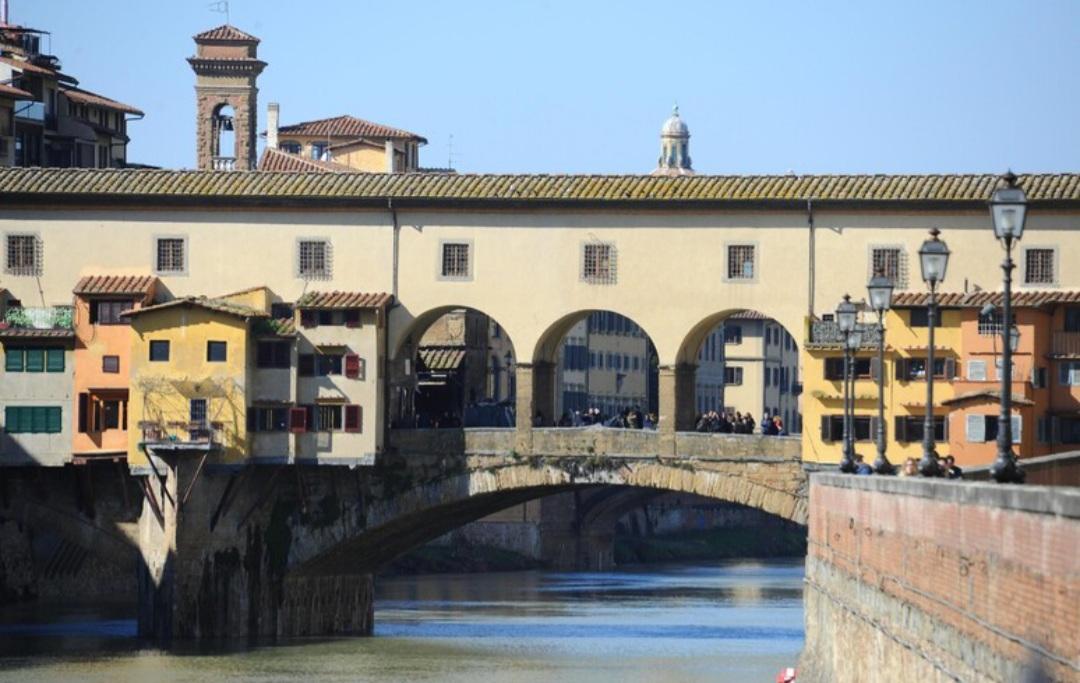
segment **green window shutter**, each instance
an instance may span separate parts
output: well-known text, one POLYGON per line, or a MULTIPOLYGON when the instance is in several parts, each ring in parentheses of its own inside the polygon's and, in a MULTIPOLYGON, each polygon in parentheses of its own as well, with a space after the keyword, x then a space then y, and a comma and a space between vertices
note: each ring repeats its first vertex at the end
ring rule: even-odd
POLYGON ((43 433, 47 432, 48 422, 48 408, 40 406, 36 406, 26 409, 32 412, 31 423, 29 431, 32 433, 43 433))
POLYGON ((62 409, 59 407, 49 407, 45 409, 47 411, 46 422, 46 432, 51 433, 60 433, 62 430, 62 409))
POLYGON ((26 360, 25 371, 30 372, 43 372, 45 368, 45 350, 41 348, 29 348, 25 350, 26 360))
POLYGON ((7 347, 5 355, 5 372, 24 372, 24 350, 20 347, 7 347))
POLYGON ((49 348, 45 350, 46 357, 45 368, 47 372, 63 372, 65 368, 65 352, 63 348, 49 348))
POLYGON ((5 406, 5 422, 4 427, 6 433, 19 433, 21 424, 20 423, 20 408, 15 406, 5 406))
POLYGON ((64 348, 49 348, 46 352, 46 368, 47 372, 63 372, 65 368, 64 348))

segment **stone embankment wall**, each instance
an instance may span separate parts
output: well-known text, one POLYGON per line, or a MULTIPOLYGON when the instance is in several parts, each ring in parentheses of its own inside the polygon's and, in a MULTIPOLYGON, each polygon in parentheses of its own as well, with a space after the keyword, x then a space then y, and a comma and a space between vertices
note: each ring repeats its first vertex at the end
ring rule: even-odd
POLYGON ((806 643, 798 680, 842 683, 850 681, 1021 681, 1025 666, 1037 658, 1052 681, 1080 681, 1080 489, 831 474, 813 474, 810 489, 809 548, 806 564, 806 643))

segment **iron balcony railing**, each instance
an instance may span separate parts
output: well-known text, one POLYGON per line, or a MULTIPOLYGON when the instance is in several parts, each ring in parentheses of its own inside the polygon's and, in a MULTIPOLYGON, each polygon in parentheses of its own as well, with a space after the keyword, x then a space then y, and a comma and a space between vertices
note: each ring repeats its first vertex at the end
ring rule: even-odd
MULTIPOLYGON (((824 345, 843 345, 844 337, 836 321, 813 321, 811 325, 809 343, 824 345)), ((862 333, 861 346, 866 347, 876 347, 880 339, 880 331, 875 323, 860 323, 856 326, 862 333)))
POLYGON ((11 328, 28 329, 39 329, 44 330, 55 329, 68 330, 73 329, 73 306, 57 306, 55 307, 15 307, 7 310, 4 316, 4 325, 11 328))
POLYGON ((220 445, 219 436, 223 425, 217 422, 201 421, 192 422, 178 421, 159 422, 153 421, 143 421, 138 424, 142 434, 142 440, 144 444, 177 448, 193 447, 210 448, 220 445))

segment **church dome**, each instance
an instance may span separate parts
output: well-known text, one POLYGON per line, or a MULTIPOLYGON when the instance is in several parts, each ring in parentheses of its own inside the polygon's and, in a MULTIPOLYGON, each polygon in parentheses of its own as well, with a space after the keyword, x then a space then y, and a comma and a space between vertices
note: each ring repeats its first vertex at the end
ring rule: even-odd
POLYGON ((678 106, 676 104, 671 115, 663 124, 661 131, 661 136, 673 136, 680 137, 689 136, 689 131, 687 125, 679 116, 678 106))

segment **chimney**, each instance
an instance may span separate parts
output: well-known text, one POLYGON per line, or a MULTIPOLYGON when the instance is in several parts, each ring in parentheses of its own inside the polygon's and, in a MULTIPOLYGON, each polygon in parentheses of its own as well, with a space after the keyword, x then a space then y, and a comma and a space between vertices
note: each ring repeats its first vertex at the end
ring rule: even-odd
POLYGON ((8 0, 0 0, 0 24, 8 24, 8 0))
POLYGON ((267 125, 267 140, 266 144, 268 149, 278 149, 278 138, 279 116, 280 107, 279 103, 273 102, 268 104, 267 125))
POLYGON ((394 173, 394 142, 390 139, 385 140, 386 168, 386 173, 394 173))

